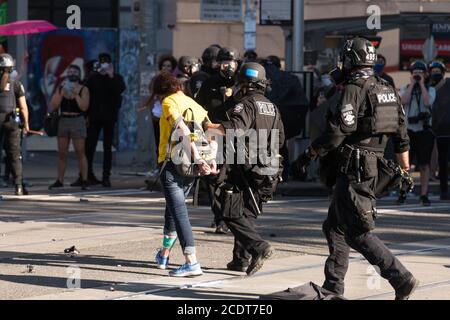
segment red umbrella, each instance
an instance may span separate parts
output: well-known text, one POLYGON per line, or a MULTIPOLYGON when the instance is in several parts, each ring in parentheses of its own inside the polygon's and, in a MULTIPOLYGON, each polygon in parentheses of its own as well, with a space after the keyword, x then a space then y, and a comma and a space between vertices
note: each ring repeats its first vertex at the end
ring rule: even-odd
POLYGON ((59 29, 57 27, 46 21, 42 20, 27 20, 25 21, 18 21, 3 25, 0 26, 0 35, 9 36, 46 32, 59 29))

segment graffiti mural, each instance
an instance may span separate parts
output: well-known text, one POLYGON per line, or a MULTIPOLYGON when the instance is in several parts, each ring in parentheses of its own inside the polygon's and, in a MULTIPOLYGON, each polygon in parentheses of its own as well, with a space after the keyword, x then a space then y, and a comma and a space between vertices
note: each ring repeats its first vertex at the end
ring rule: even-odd
POLYGON ((65 77, 68 67, 72 64, 78 65, 83 71, 83 77, 85 70, 84 66, 86 62, 97 59, 99 53, 106 52, 111 54, 116 65, 116 69, 124 77, 127 89, 123 97, 123 105, 119 119, 119 128, 117 148, 121 150, 132 150, 136 148, 137 122, 136 107, 139 102, 139 35, 135 30, 95 29, 69 30, 65 29, 41 34, 30 35, 28 43, 29 58, 28 69, 28 93, 27 97, 30 111, 30 126, 35 130, 40 130, 43 126, 43 121, 48 109, 48 104, 52 96, 65 77))
POLYGON ((74 64, 78 65, 84 72, 84 66, 85 62, 95 59, 102 52, 109 52, 114 56, 116 45, 116 31, 112 29, 111 30, 87 29, 85 30, 61 30, 40 34, 30 35, 28 43, 29 58, 28 69, 28 100, 30 111, 30 124, 32 128, 38 130, 42 128, 44 117, 47 111, 47 106, 52 96, 66 75, 66 72, 69 65, 74 64))
POLYGON ((120 151, 129 150, 135 150, 137 147, 137 128, 138 124, 137 119, 137 107, 139 103, 139 91, 140 87, 139 82, 139 62, 140 36, 136 31, 128 30, 122 30, 120 33, 120 50, 119 54, 120 60, 119 65, 120 73, 123 77, 126 84, 127 88, 123 96, 122 108, 121 108, 119 117, 118 144, 118 148, 120 151))

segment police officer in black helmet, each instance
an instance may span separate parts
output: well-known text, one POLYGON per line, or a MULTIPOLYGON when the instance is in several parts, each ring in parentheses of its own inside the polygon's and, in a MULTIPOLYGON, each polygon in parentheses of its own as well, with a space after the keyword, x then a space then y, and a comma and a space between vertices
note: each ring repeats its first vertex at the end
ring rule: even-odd
POLYGON ((409 138, 407 134, 405 114, 397 93, 388 83, 374 74, 373 67, 377 58, 375 49, 371 42, 363 38, 357 37, 346 42, 341 55, 342 71, 345 78, 345 88, 335 116, 328 120, 326 132, 314 141, 311 146, 296 162, 302 171, 312 158, 325 155, 331 151, 337 149, 338 155, 338 173, 332 202, 329 209, 328 217, 323 226, 323 230, 328 242, 330 253, 325 265, 325 282, 323 287, 338 294, 344 294, 344 279, 347 271, 350 247, 361 253, 371 264, 379 268, 381 276, 389 281, 394 288, 398 300, 407 300, 419 283, 413 276, 372 231, 375 227, 376 209, 376 187, 388 137, 392 135, 398 163, 405 170, 409 170, 409 138))
POLYGON ((238 69, 238 63, 239 55, 236 50, 227 48, 221 48, 218 54, 217 59, 219 66, 218 68, 219 72, 211 76, 208 80, 204 82, 196 100, 201 105, 208 111, 208 115, 212 122, 217 122, 223 119, 222 108, 226 100, 233 96, 233 89, 235 82, 235 76, 238 69))
POLYGON ((201 70, 191 76, 189 80, 188 85, 190 89, 190 96, 195 99, 197 99, 199 93, 202 86, 205 81, 218 72, 219 65, 217 61, 217 57, 221 47, 217 45, 212 45, 204 50, 201 61, 201 70))
POLYGON ((186 95, 193 97, 196 91, 196 87, 191 87, 190 79, 194 75, 200 72, 201 66, 200 60, 198 58, 189 56, 183 56, 179 59, 178 66, 179 70, 180 68, 180 73, 177 77, 183 85, 183 88, 186 95))
POLYGON ((221 47, 217 45, 213 45, 205 49, 202 55, 202 71, 210 75, 211 76, 216 73, 217 73, 219 68, 219 64, 217 60, 218 55, 221 49, 221 47))
POLYGON ((28 114, 28 110, 25 98, 25 91, 23 86, 18 80, 12 80, 10 76, 14 67, 14 59, 8 54, 1 54, 0 57, 0 145, 3 145, 2 140, 5 139, 5 148, 8 160, 11 165, 15 186, 15 194, 20 196, 29 194, 23 184, 22 158, 21 151, 21 138, 22 132, 26 134, 29 130, 28 114))
MULTIPOLYGON (((253 62, 244 64, 238 72, 237 89, 233 97, 234 105, 227 113, 227 119, 215 128, 221 131, 223 135, 229 130, 233 130, 239 137, 239 131, 244 133, 235 144, 231 137, 226 136, 227 150, 230 144, 235 146, 233 164, 228 167, 226 177, 221 185, 222 206, 221 207, 224 220, 235 237, 235 246, 233 252, 233 260, 227 266, 228 270, 245 271, 248 275, 252 275, 262 267, 264 262, 273 254, 273 250, 269 243, 261 238, 255 228, 255 221, 262 209, 262 203, 270 200, 281 175, 281 157, 278 152, 284 143, 284 130, 278 108, 264 96, 268 83, 263 65, 253 62), (245 161, 239 161, 239 155, 244 145, 245 161), (263 158, 270 153, 271 159, 263 158), (245 136, 251 137, 245 142, 245 136)), ((231 154, 226 153, 227 163, 231 162, 229 158, 231 154)))
MULTIPOLYGON (((234 95, 235 77, 238 67, 238 61, 239 55, 236 50, 227 48, 221 48, 218 53, 217 57, 218 67, 218 72, 214 74, 204 82, 195 100, 208 111, 208 115, 213 123, 220 123, 226 119, 225 114, 226 109, 231 106, 226 103, 234 95)), ((217 189, 214 182, 215 178, 211 177, 207 177, 203 179, 208 185, 209 198, 211 202, 211 206, 214 216, 214 221, 213 225, 216 227, 216 233, 221 234, 226 234, 228 229, 222 218, 220 199, 216 197, 217 189)))

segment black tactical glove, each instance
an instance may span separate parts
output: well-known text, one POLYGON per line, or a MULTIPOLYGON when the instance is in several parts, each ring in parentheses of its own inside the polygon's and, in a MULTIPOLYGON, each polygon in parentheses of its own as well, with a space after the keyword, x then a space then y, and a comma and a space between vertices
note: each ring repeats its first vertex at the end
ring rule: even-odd
POLYGON ((309 165, 314 157, 312 156, 310 147, 308 147, 298 158, 295 162, 294 165, 295 170, 298 172, 299 176, 302 176, 306 174, 306 170, 309 165))
POLYGON ((413 179, 409 173, 405 170, 401 168, 398 169, 400 169, 401 181, 401 186, 400 188, 401 192, 408 193, 409 193, 413 192, 414 188, 414 183, 413 179))

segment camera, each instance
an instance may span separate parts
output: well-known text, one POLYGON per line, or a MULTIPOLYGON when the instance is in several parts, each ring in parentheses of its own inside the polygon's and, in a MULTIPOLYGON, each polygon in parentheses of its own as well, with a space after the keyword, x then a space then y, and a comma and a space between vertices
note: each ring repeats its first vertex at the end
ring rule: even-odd
POLYGON ((413 77, 416 82, 420 82, 422 78, 420 75, 414 75, 414 77, 413 77))
POLYGON ((424 123, 424 128, 430 127, 429 126, 429 120, 431 119, 431 115, 429 113, 425 112, 420 112, 417 116, 408 118, 408 122, 411 124, 417 124, 421 121, 425 122, 424 123))

